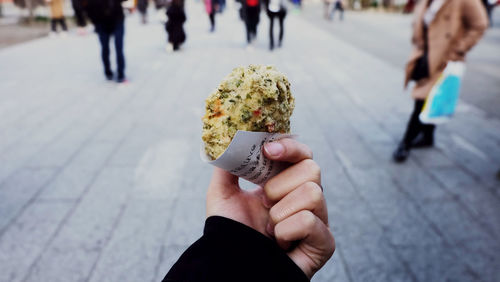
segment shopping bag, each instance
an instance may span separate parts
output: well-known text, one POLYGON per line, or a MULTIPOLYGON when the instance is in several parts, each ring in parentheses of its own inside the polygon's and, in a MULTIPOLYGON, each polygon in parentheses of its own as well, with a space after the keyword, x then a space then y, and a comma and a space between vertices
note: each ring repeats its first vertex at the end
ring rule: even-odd
POLYGON ((422 111, 419 116, 422 123, 431 124, 439 124, 448 121, 454 114, 458 101, 460 88, 465 69, 465 64, 462 62, 449 62, 441 75, 431 90, 426 100, 422 111))

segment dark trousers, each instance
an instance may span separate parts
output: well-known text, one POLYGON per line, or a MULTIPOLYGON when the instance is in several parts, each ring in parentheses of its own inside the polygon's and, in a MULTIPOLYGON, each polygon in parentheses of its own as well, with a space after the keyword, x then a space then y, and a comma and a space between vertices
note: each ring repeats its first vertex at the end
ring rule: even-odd
POLYGON ((343 20, 344 9, 341 3, 340 2, 336 2, 334 5, 334 6, 332 10, 330 18, 333 18, 334 15, 337 10, 341 11, 340 12, 340 20, 343 20))
POLYGON ((245 22, 246 26, 247 38, 247 43, 251 43, 252 40, 256 38, 257 31, 257 27, 259 20, 260 6, 255 6, 257 7, 247 7, 246 10, 245 22))
POLYGON ((216 13, 215 9, 212 9, 211 14, 210 12, 209 16, 211 27, 211 31, 214 31, 215 29, 215 13, 216 13))
POLYGON ((83 9, 74 9, 76 21, 78 27, 84 27, 86 26, 86 22, 85 13, 83 9))
POLYGON ((286 11, 273 12, 269 11, 268 12, 268 16, 270 20, 270 48, 273 49, 274 47, 274 31, 273 33, 274 27, 274 19, 278 17, 279 23, 279 41, 278 46, 281 46, 282 41, 284 32, 284 26, 283 26, 285 15, 286 17, 286 11))
POLYGON ((86 25, 86 19, 84 2, 86 2, 86 0, 72 0, 72 4, 75 15, 76 22, 78 27, 85 27, 86 25))
POLYGON ((51 21, 51 28, 53 32, 56 32, 57 30, 57 26, 58 22, 60 24, 63 31, 67 31, 67 27, 64 16, 61 18, 52 18, 51 21))
POLYGON ((424 124, 420 122, 419 116, 421 112, 425 102, 424 100, 415 100, 414 109, 409 121, 407 127, 403 140, 404 144, 410 147, 412 142, 414 141, 416 137, 423 133, 423 138, 433 138, 434 131, 435 129, 435 125, 429 124, 424 124))
POLYGON ((125 60, 123 50, 124 28, 124 23, 123 21, 117 25, 111 32, 106 31, 103 27, 97 26, 96 28, 101 46, 101 55, 106 75, 112 74, 109 57, 110 55, 110 51, 109 42, 112 35, 114 40, 116 55, 118 78, 120 79, 125 77, 124 71, 125 67, 125 60))

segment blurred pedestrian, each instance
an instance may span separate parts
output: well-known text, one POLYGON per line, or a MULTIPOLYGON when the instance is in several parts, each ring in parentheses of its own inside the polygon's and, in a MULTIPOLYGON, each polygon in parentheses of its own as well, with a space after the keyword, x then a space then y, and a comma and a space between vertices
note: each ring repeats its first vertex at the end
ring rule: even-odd
POLYGON ((330 20, 331 18, 331 14, 332 8, 331 8, 334 2, 334 0, 323 0, 324 6, 324 17, 326 20, 330 20))
POLYGON ((334 3, 332 11, 330 14, 330 19, 332 19, 333 20, 335 12, 338 10, 340 13, 340 18, 341 22, 343 20, 344 12, 344 5, 342 0, 334 0, 334 3))
POLYGON ((168 8, 166 13, 168 18, 165 26, 168 34, 168 40, 167 51, 177 51, 180 49, 180 45, 185 41, 186 37, 183 27, 183 25, 186 20, 186 16, 184 10, 184 0, 172 0, 171 4, 168 8))
POLYGON ((483 4, 484 5, 487 12, 488 17, 490 24, 490 26, 493 26, 492 17, 492 12, 495 6, 499 3, 498 0, 482 0, 483 4))
POLYGON ((147 10, 148 8, 149 0, 137 0, 137 7, 139 12, 141 16, 141 22, 144 24, 148 23, 147 22, 147 10))
POLYGON ((87 0, 88 2, 86 9, 88 15, 95 27, 95 30, 98 35, 101 46, 101 56, 104 68, 105 75, 108 80, 113 80, 114 75, 111 69, 110 61, 109 57, 110 53, 109 42, 111 37, 113 37, 115 46, 117 67, 117 82, 120 83, 126 82, 125 71, 125 59, 123 51, 124 35, 125 31, 124 20, 124 14, 122 6, 123 0, 109 0, 105 1, 101 0, 87 0))
POLYGON ((63 11, 64 0, 46 0, 46 3, 50 4, 51 18, 51 33, 49 34, 53 35, 57 33, 57 24, 60 24, 61 27, 64 35, 67 31, 67 27, 63 11))
POLYGON ((220 9, 220 4, 219 6, 218 0, 204 0, 205 8, 207 13, 209 17, 210 23, 210 32, 214 32, 215 30, 215 16, 219 9, 220 9))
POLYGON ((284 20, 287 13, 286 0, 265 0, 267 14, 269 18, 270 22, 270 50, 274 50, 274 33, 273 29, 275 19, 279 19, 279 36, 278 47, 280 48, 282 45, 282 41, 284 33, 284 20))
POLYGON ((72 6, 74 11, 77 27, 77 31, 79 35, 83 35, 87 34, 86 28, 87 22, 85 12, 85 6, 87 2, 84 0, 72 0, 72 6))
POLYGON ((246 30, 247 38, 247 42, 249 45, 253 43, 257 36, 257 27, 260 20, 260 0, 243 0, 244 16, 246 30))
POLYGON ((417 82, 411 94, 415 100, 414 109, 409 121, 403 138, 393 155, 393 159, 397 162, 402 162, 406 160, 411 148, 433 147, 435 126, 430 124, 423 124, 419 119, 419 115, 422 109, 426 98, 449 61, 464 61, 466 53, 479 41, 488 25, 486 13, 479 0, 424 0, 419 2, 416 7, 412 38, 413 50, 406 67, 405 86, 411 80, 417 82))
POLYGON ((406 14, 412 13, 414 9, 415 5, 415 0, 408 0, 405 6, 404 7, 403 13, 406 14))
POLYGON ((221 13, 223 13, 226 7, 226 0, 218 0, 219 6, 218 12, 221 13))

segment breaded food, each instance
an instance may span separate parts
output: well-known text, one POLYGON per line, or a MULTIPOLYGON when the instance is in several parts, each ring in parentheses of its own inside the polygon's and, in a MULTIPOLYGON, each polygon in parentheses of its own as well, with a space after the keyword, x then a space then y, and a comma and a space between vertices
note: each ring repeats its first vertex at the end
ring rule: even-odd
POLYGON ((219 86, 206 100, 206 113, 203 119, 203 131, 202 138, 205 143, 205 148, 207 155, 214 159, 218 158, 227 148, 238 130, 262 132, 290 133, 290 120, 294 107, 294 98, 290 91, 290 84, 287 78, 272 66, 252 65, 247 67, 237 67, 221 82, 219 86))

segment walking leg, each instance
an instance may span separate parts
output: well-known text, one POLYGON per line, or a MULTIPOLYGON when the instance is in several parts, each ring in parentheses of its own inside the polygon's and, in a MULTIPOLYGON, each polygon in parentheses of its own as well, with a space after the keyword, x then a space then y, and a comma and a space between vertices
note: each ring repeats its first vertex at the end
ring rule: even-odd
POLYGON ((284 34, 284 22, 285 14, 281 15, 280 15, 279 19, 280 31, 279 36, 279 40, 278 47, 280 47, 282 46, 282 42, 284 34))
POLYGON ((109 57, 110 52, 109 48, 109 44, 110 34, 102 30, 98 30, 99 42, 100 40, 101 48, 101 57, 103 64, 105 72, 105 75, 108 80, 111 80, 113 76, 111 69, 109 57))
POLYGON ((118 24, 114 32, 114 36, 116 53, 117 63, 118 81, 120 82, 124 80, 125 78, 125 72, 124 74, 125 66, 125 61, 123 49, 124 35, 124 23, 123 21, 119 24, 118 24))
POLYGON ((57 26, 56 28, 57 22, 58 21, 54 18, 52 18, 51 21, 51 28, 52 32, 55 32, 53 33, 57 32, 57 26))
POLYGON ((246 21, 246 25, 244 26, 246 26, 247 42, 249 45, 251 42, 251 26, 249 22, 248 21, 247 19, 246 21))
POLYGON ((271 11, 269 14, 270 26, 269 34, 270 38, 270 50, 273 50, 274 48, 274 38, 273 33, 274 17, 274 13, 273 15, 271 11))
POLYGON ((424 103, 424 100, 415 100, 414 110, 408 123, 408 125, 404 136, 403 141, 407 146, 411 146, 412 141, 421 133, 423 129, 423 125, 420 121, 419 116, 423 107, 424 103))
POLYGON ((213 9, 209 15, 210 22, 211 26, 210 30, 212 33, 215 29, 215 12, 213 9))
POLYGON ((67 27, 65 19, 65 17, 63 17, 59 19, 61 26, 63 31, 67 31, 68 30, 67 27))

